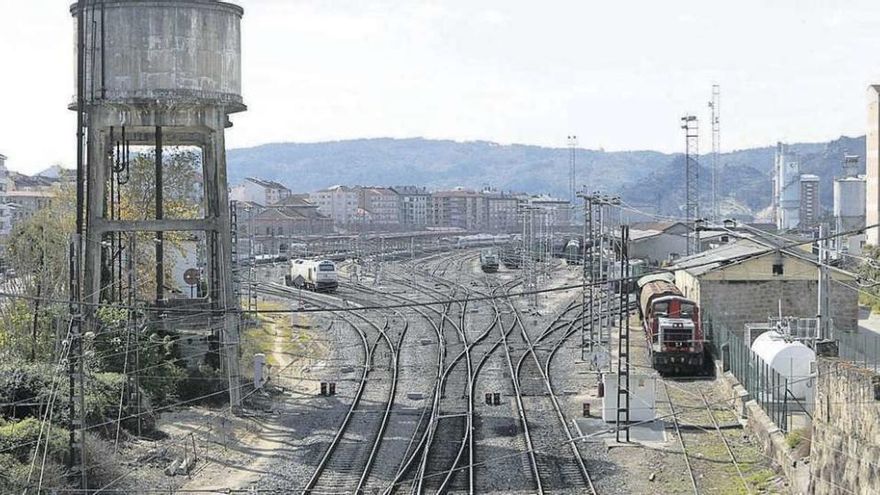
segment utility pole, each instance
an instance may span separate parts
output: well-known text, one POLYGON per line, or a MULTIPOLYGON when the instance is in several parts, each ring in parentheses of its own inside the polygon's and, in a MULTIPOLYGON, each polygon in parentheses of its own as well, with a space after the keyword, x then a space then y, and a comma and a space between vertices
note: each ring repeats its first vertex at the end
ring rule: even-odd
POLYGON ((700 192, 699 181, 699 132, 697 116, 687 115, 681 118, 681 128, 685 133, 685 156, 686 178, 686 222, 688 227, 687 244, 687 255, 696 254, 699 250, 699 235, 695 229, 695 222, 700 216, 699 196, 700 192))
POLYGON ((629 236, 629 226, 622 224, 620 232, 620 259, 621 263, 619 287, 618 355, 617 378, 617 404, 616 427, 616 441, 621 443, 621 430, 625 431, 625 441, 630 442, 630 431, 629 427, 630 413, 630 364, 629 355, 630 349, 628 315, 627 305, 628 301, 629 256, 628 252, 629 236))
POLYGON ((611 274, 611 264, 614 260, 613 254, 610 258, 606 248, 612 248, 609 231, 610 215, 609 206, 619 206, 621 202, 619 196, 610 196, 605 194, 595 193, 592 199, 593 204, 598 207, 598 248, 599 260, 597 268, 598 275, 594 280, 602 283, 602 293, 599 298, 598 317, 598 342, 604 344, 610 342, 610 334, 612 317, 611 312, 611 289, 609 280, 611 274))
POLYGON ((720 217, 720 210, 718 194, 718 185, 719 165, 721 141, 721 102, 720 87, 717 83, 712 86, 712 100, 708 103, 711 113, 712 151, 711 203, 712 209, 711 219, 716 222, 720 217))
POLYGON ((582 351, 581 356, 583 361, 587 361, 587 354, 593 354, 595 345, 595 337, 594 288, 595 276, 593 251, 594 241, 594 233, 593 216, 595 195, 587 193, 585 189, 579 196, 584 200, 584 224, 583 239, 581 248, 582 258, 582 305, 587 316, 581 320, 582 351))
POLYGON ((818 287, 817 318, 819 322, 819 339, 829 339, 833 338, 832 331, 832 321, 830 317, 830 310, 829 273, 828 269, 829 257, 828 240, 826 239, 827 231, 825 224, 821 224, 819 228, 818 253, 818 287))

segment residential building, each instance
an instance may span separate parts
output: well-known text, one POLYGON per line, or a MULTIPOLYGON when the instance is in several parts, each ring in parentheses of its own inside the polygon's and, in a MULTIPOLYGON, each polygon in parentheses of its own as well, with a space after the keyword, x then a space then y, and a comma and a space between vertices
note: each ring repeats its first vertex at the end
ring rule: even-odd
POLYGON ((820 210, 819 197, 819 177, 811 174, 802 174, 800 177, 800 197, 799 228, 803 230, 816 226, 818 222, 820 210))
POLYGON ((397 195, 398 201, 399 219, 402 226, 407 229, 420 229, 425 228, 428 224, 430 201, 431 196, 426 188, 415 186, 396 186, 391 188, 397 195))
POLYGON ((358 207, 368 213, 370 227, 386 230, 393 230, 398 228, 400 224, 400 208, 398 195, 393 189, 385 187, 358 187, 359 196, 358 207))
POLYGON ((480 230, 486 227, 487 220, 486 215, 485 198, 482 194, 475 191, 458 187, 452 190, 438 191, 431 194, 431 216, 430 225, 436 227, 453 227, 473 231, 480 230))
POLYGON ((486 225, 489 230, 496 232, 519 232, 520 228, 519 209, 521 201, 517 196, 493 191, 484 192, 486 211, 486 225))
POLYGON ((231 188, 230 195, 230 200, 254 202, 263 205, 272 205, 290 196, 292 191, 279 182, 251 177, 247 177, 242 183, 231 188))
POLYGON ((327 216, 332 219, 334 225, 341 226, 346 226, 355 225, 364 215, 358 215, 359 203, 359 192, 356 188, 340 185, 330 187, 309 194, 309 200, 312 204, 316 205, 320 213, 327 216))

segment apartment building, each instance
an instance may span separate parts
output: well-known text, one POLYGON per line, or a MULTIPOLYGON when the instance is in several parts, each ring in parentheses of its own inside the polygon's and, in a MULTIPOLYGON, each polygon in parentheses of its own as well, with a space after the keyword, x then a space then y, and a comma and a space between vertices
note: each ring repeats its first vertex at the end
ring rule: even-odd
POLYGON ((291 195, 291 190, 279 182, 251 177, 247 177, 242 183, 231 188, 230 193, 230 200, 245 202, 252 202, 263 205, 270 205, 275 204, 291 195))
POLYGON ((397 195, 398 201, 399 218, 402 226, 407 229, 420 229, 424 228, 428 225, 430 204, 431 195, 426 188, 415 186, 396 186, 391 188, 397 195))
POLYGON ((309 201, 316 206, 320 213, 327 216, 332 220, 333 224, 339 226, 356 224, 364 216, 359 214, 359 209, 360 193, 357 188, 340 185, 330 187, 309 194, 309 201))

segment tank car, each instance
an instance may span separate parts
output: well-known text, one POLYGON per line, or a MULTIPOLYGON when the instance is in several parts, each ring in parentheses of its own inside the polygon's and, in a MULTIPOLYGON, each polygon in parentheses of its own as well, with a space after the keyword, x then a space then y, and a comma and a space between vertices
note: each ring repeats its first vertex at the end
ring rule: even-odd
POLYGON ((653 367, 663 375, 689 375, 700 374, 705 370, 706 358, 698 305, 692 300, 685 298, 668 274, 642 277, 638 282, 639 290, 639 311, 642 318, 647 344, 653 367))

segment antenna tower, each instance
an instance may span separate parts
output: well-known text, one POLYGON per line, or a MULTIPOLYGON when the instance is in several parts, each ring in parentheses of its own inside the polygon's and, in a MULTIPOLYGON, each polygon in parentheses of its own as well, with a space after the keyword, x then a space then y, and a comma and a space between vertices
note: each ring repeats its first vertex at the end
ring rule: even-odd
POLYGON ((681 118, 681 127, 685 132, 686 145, 685 149, 686 183, 686 222, 689 228, 688 232, 687 255, 695 254, 698 250, 698 237, 696 231, 696 220, 700 218, 699 197, 700 190, 699 183, 699 128, 697 116, 687 115, 681 118))
POLYGON ((717 83, 712 86, 712 99, 708 104, 711 111, 712 149, 712 166, 711 191, 712 219, 716 220, 720 218, 718 190, 718 184, 719 164, 721 141, 721 104, 720 87, 717 83))

